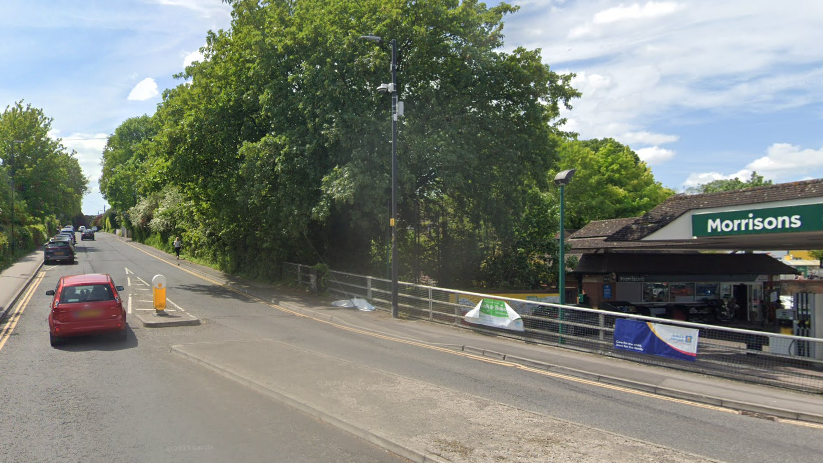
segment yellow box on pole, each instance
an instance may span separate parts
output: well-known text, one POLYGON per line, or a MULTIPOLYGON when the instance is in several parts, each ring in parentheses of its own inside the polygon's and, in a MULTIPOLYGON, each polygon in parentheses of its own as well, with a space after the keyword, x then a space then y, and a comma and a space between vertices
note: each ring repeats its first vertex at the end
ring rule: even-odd
POLYGON ((155 275, 152 280, 153 296, 153 304, 157 315, 165 315, 166 301, 166 278, 162 275, 155 275))

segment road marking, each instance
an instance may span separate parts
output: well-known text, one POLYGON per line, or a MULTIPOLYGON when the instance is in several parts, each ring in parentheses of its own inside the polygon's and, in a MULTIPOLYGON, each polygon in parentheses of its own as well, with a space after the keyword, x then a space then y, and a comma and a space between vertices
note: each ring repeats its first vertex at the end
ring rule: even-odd
POLYGON ((127 275, 132 274, 134 273, 130 270, 131 269, 126 268, 125 267, 125 272, 127 275))
POLYGON ((14 313, 8 319, 6 325, 0 333, 0 351, 3 348, 13 331, 19 321, 22 314, 26 308, 34 293, 45 276, 45 272, 41 271, 37 276, 34 282, 34 284, 29 287, 20 301, 16 304, 14 313))
MULTIPOLYGON (((509 361, 499 360, 455 350, 431 345, 422 342, 389 336, 343 325, 304 314, 265 300, 257 296, 236 289, 227 283, 223 283, 191 270, 180 267, 171 261, 144 250, 130 243, 125 243, 135 249, 192 275, 242 296, 256 300, 265 305, 301 318, 313 320, 340 329, 372 337, 415 346, 485 362, 527 371, 541 375, 578 383, 654 399, 722 412, 734 414, 741 414, 737 410, 681 399, 675 398, 610 384, 588 380, 569 375, 537 369, 509 361)), ((779 422, 817 428, 823 426, 797 420, 790 420, 778 419, 779 422)))
POLYGON ((130 288, 132 286, 131 282, 131 278, 129 277, 127 277, 127 284, 130 288))
POLYGON ((132 313, 132 296, 133 295, 129 294, 128 299, 128 309, 127 313, 130 314, 132 313))

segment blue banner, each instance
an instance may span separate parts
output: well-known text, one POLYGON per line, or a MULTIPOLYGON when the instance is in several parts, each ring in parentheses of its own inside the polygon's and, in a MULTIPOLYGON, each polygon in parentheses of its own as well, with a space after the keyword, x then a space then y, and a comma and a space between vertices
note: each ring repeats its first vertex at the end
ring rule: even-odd
POLYGON ((656 355, 676 359, 694 361, 696 357, 699 330, 668 325, 625 319, 617 319, 615 323, 614 338, 614 348, 640 353, 656 355))

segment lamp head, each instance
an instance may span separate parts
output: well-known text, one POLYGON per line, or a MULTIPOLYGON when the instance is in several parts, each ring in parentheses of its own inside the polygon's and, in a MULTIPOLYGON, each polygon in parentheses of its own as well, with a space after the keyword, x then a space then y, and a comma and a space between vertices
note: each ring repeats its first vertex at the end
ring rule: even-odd
POLYGON ((370 35, 364 35, 359 38, 374 42, 378 43, 382 43, 382 38, 378 36, 370 35))
POLYGON ((561 186, 568 185, 571 179, 575 173, 577 169, 570 169, 558 173, 555 177, 554 181, 556 185, 561 186))

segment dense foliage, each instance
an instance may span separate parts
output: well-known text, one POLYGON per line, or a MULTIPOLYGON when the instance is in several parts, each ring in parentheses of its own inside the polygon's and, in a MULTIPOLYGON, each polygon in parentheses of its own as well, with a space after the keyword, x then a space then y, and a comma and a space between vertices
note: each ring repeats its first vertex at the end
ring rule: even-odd
MULTIPOLYGON (((397 39, 399 96, 405 103, 405 115, 399 119, 398 240, 402 280, 412 280, 423 272, 447 286, 470 285, 536 287, 554 279, 557 219, 556 192, 547 174, 563 162, 562 151, 574 151, 564 139, 560 109, 580 94, 570 86, 571 74, 558 74, 542 63, 539 50, 517 49, 503 53, 503 18, 518 9, 505 3, 490 7, 476 1, 315 0, 287 1, 229 0, 233 8, 232 30, 208 33, 203 59, 178 76, 185 82, 165 92, 156 114, 127 120, 112 134, 104 153, 101 191, 136 237, 169 246, 175 236, 183 236, 184 252, 217 263, 224 270, 262 277, 275 276, 282 261, 323 262, 334 268, 378 275, 387 275, 390 242, 391 98, 376 91, 378 85, 390 81, 388 40, 397 39), (363 34, 386 38, 380 45, 362 39, 363 34)), ((595 149, 590 165, 620 160, 620 170, 643 173, 643 179, 620 183, 610 195, 610 207, 594 215, 640 213, 665 196, 641 162, 624 158, 625 147, 615 146, 613 155, 595 149)), ((616 180, 614 176, 600 176, 591 182, 616 180)), ((582 222, 591 212, 578 214, 582 222)))
POLYGON ((737 177, 730 179, 722 179, 713 181, 705 184, 701 184, 688 189, 686 193, 693 194, 698 194, 722 192, 733 191, 762 186, 772 185, 772 180, 765 180, 763 176, 757 174, 757 172, 752 172, 751 177, 745 181, 741 180, 737 177))
POLYGON ((0 185, 9 185, 0 189, 0 221, 4 230, 0 238, 0 253, 4 262, 14 259, 9 253, 13 241, 15 250, 29 250, 41 244, 63 224, 72 223, 76 217, 81 216, 82 197, 86 193, 88 181, 83 174, 74 152, 67 151, 59 139, 53 139, 48 136, 51 127, 52 119, 45 116, 42 110, 17 102, 0 114, 0 140, 4 141, 0 159, 3 167, 0 171, 0 185))

